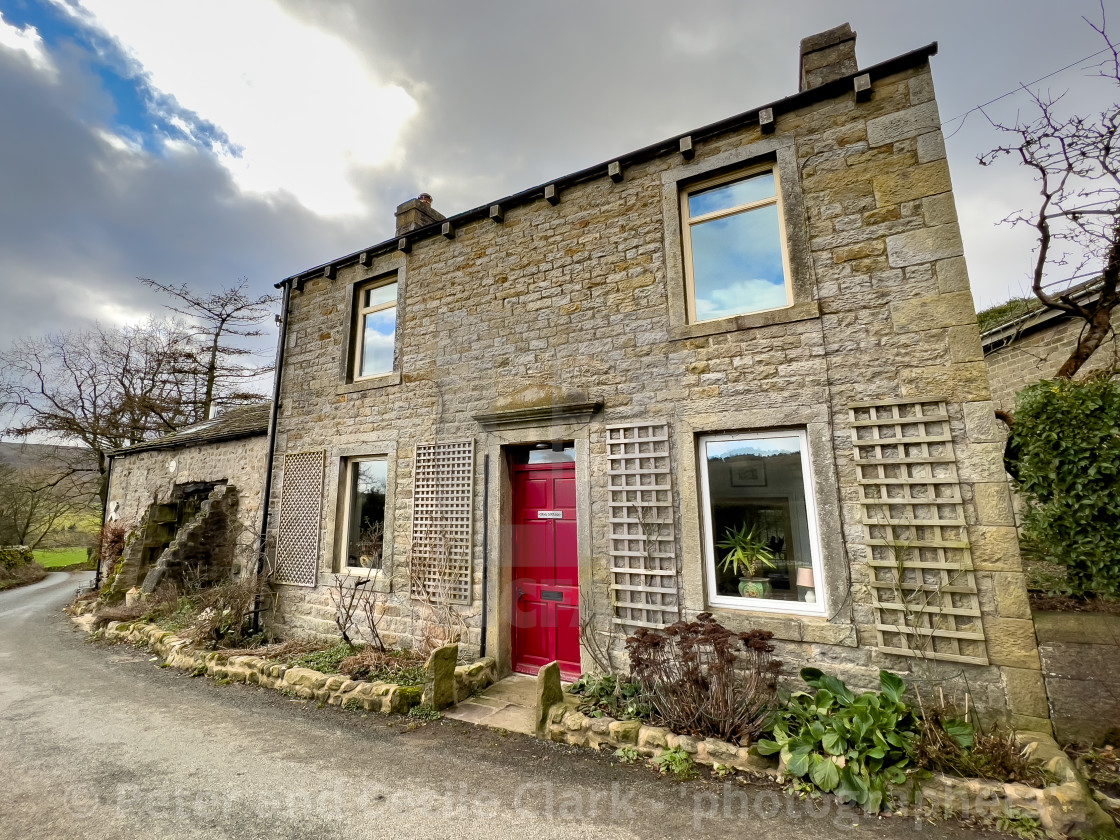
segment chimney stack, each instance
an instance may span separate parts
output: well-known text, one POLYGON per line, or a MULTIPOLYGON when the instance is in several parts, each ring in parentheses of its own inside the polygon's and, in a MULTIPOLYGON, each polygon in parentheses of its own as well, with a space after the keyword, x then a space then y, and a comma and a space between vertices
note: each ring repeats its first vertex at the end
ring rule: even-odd
POLYGON ((802 39, 800 46, 800 91, 808 90, 857 72, 858 68, 855 51, 856 33, 852 31, 849 23, 845 23, 837 27, 802 39))
POLYGON ((396 210, 396 236, 400 237, 411 231, 445 219, 444 215, 432 208, 432 198, 430 194, 421 193, 418 197, 405 202, 398 206, 396 210))

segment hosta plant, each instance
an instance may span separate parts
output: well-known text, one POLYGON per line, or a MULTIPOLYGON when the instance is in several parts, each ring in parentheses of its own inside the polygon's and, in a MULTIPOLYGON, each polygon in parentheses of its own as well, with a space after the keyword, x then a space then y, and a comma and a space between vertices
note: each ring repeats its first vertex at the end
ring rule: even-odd
POLYGON ((784 761, 787 775, 808 780, 820 790, 836 794, 843 801, 855 802, 872 812, 878 812, 884 805, 889 785, 905 782, 907 768, 913 766, 920 729, 919 720, 903 698, 907 686, 901 678, 886 671, 880 671, 881 691, 855 694, 839 679, 814 668, 805 668, 799 673, 813 691, 795 693, 771 719, 768 738, 758 741, 758 751, 765 755, 779 753, 784 761))

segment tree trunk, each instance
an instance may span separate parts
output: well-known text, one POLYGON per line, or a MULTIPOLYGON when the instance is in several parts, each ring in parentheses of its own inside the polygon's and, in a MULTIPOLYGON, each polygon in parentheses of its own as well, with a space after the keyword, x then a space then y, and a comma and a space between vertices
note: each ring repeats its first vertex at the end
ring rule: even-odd
POLYGON ((1073 352, 1056 374, 1057 378, 1071 380, 1088 360, 1094 352, 1107 338, 1111 330, 1111 308, 1104 306, 1099 306, 1093 314, 1093 318, 1087 322, 1087 329, 1081 336, 1073 352))

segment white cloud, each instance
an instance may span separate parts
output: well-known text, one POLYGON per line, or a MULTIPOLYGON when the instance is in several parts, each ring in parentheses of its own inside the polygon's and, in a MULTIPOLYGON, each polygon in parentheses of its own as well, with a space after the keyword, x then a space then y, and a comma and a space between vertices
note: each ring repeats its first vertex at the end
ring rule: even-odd
POLYGON ((748 311, 757 311, 782 307, 788 304, 788 297, 784 283, 776 283, 771 280, 756 278, 735 282, 723 287, 711 289, 706 297, 697 295, 696 302, 697 317, 701 320, 705 320, 726 317, 748 311))
POLYGON ((12 50, 23 53, 34 67, 52 77, 57 75, 56 69, 44 47, 42 39, 35 27, 30 25, 20 29, 4 20, 2 12, 0 12, 0 46, 12 50))
MULTIPOLYGON (((289 192, 310 209, 322 215, 360 213, 366 208, 350 177, 354 168, 384 165, 392 159, 402 127, 417 110, 416 101, 401 87, 380 81, 358 53, 343 40, 288 16, 273 0, 171 0, 157 4, 146 0, 53 0, 71 14, 116 41, 146 75, 153 88, 224 132, 230 144, 212 141, 211 148, 242 190, 255 193, 289 192)), ((165 115, 194 139, 200 137, 199 127, 182 124, 180 112, 165 115)))

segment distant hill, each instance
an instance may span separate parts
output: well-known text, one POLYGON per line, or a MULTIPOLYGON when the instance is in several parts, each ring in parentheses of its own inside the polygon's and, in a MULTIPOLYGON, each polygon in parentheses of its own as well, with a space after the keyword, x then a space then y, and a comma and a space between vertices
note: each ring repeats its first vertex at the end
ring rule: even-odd
POLYGON ((64 465, 81 466, 91 469, 96 469, 96 462, 91 452, 83 447, 0 441, 0 463, 21 469, 35 467, 58 468, 64 465))

